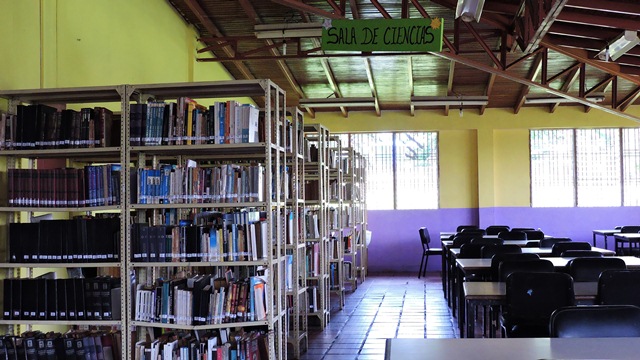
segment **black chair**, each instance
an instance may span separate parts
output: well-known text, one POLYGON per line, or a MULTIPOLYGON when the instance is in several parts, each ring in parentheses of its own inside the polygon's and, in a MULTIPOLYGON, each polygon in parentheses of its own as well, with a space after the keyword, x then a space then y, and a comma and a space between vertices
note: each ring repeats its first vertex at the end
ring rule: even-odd
POLYGON ((540 247, 540 241, 536 240, 534 241, 527 241, 527 242, 524 247, 532 248, 536 248, 540 247))
POLYGON ((531 231, 536 230, 535 228, 527 227, 514 227, 516 228, 512 228, 511 231, 531 231))
POLYGON ((464 234, 474 234, 479 236, 483 236, 486 235, 486 231, 483 229, 478 228, 476 229, 464 229, 459 233, 464 234))
POLYGON ((561 257, 604 257, 603 253, 597 251, 589 250, 565 250, 561 255, 561 257))
POLYGON ((451 248, 460 248, 463 244, 470 243, 474 238, 478 238, 480 237, 479 235, 471 234, 465 235, 461 233, 462 234, 457 234, 452 240, 453 242, 451 248))
POLYGON ((476 225, 460 225, 458 226, 457 227, 456 232, 459 233, 463 231, 465 229, 476 229, 480 228, 476 225))
POLYGON ((601 274, 598 282, 597 303, 604 305, 631 305, 640 306, 640 270, 604 270, 601 274))
POLYGON ((544 233, 540 230, 524 230, 523 233, 524 231, 527 235, 527 240, 539 240, 544 239, 544 233))
POLYGON ((517 254, 522 253, 522 248, 517 245, 502 245, 486 245, 482 247, 481 252, 481 258, 493 258, 494 255, 499 254, 517 254))
POLYGON ((509 231, 510 229, 510 227, 505 225, 493 225, 486 228, 486 235, 497 235, 502 231, 509 231))
POLYGON ((552 247, 555 243, 562 242, 568 242, 573 241, 569 238, 557 238, 553 237, 555 238, 546 238, 540 239, 539 243, 539 247, 542 248, 552 248, 552 247))
POLYGON ((501 254, 495 254, 491 259, 491 270, 490 268, 491 276, 491 281, 499 281, 499 267, 502 262, 507 261, 517 261, 538 260, 540 259, 539 255, 531 253, 520 253, 516 254, 506 253, 501 254))
POLYGON ((620 228, 620 232, 623 233, 636 233, 640 232, 640 226, 636 225, 632 225, 630 226, 621 226, 620 228))
POLYGON ((502 245, 504 242, 504 240, 495 238, 475 238, 471 240, 471 243, 475 244, 492 245, 502 245))
POLYGON ((498 234, 498 238, 505 240, 527 240, 527 235, 525 232, 521 231, 516 231, 513 230, 509 231, 503 231, 498 234))
POLYGON ((640 308, 632 305, 596 305, 594 306, 573 306, 560 308, 553 312, 550 318, 550 336, 562 338, 621 337, 640 337, 640 308))
POLYGON ((625 261, 619 258, 609 257, 596 258, 592 257, 585 257, 581 258, 576 258, 569 261, 567 265, 568 272, 576 282, 597 282, 601 273, 605 270, 626 270, 626 266, 625 261))
POLYGON ((517 261, 506 260, 501 262, 498 268, 498 280, 502 282, 506 281, 509 275, 516 272, 540 273, 541 272, 554 272, 555 270, 554 266, 549 260, 539 259, 532 260, 515 260, 517 261))
POLYGON ((506 304, 503 309, 502 324, 507 337, 549 337, 550 332, 549 325, 551 315, 556 309, 574 304, 573 280, 568 274, 559 272, 544 272, 540 273, 520 272, 513 272, 506 280, 506 304))
POLYGON ((427 228, 422 226, 419 230, 419 235, 421 240, 422 248, 423 249, 421 262, 418 274, 418 278, 420 278, 420 275, 425 276, 427 267, 428 259, 429 255, 437 255, 442 256, 442 249, 438 248, 430 249, 430 236, 427 228))
POLYGON ((462 259, 475 258, 480 258, 481 256, 481 251, 483 246, 485 246, 484 244, 480 244, 466 243, 468 244, 463 244, 460 248, 460 252, 458 256, 458 258, 462 259))
POLYGON ((591 250, 591 245, 586 242, 575 242, 558 242, 552 246, 552 251, 550 255, 554 257, 559 257, 563 253, 568 250, 591 250))

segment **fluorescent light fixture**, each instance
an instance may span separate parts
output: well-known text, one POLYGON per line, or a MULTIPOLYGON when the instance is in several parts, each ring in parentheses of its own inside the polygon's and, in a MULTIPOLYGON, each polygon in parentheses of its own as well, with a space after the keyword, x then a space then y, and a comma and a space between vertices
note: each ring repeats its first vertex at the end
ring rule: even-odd
MULTIPOLYGON (((565 103, 576 103, 576 101, 574 100, 561 97, 551 97, 547 96, 545 97, 529 97, 525 98, 525 104, 544 104, 565 103)), ((586 97, 586 101, 587 100, 598 103, 602 102, 605 98, 604 94, 597 94, 595 95, 591 95, 586 97)))
POLYGON ((303 99, 299 99, 299 106, 307 108, 327 108, 350 107, 375 107, 375 98, 371 97, 347 97, 345 98, 325 98, 303 99))
POLYGON ((470 22, 474 20, 479 23, 484 4, 484 0, 458 0, 457 3, 455 19, 461 17, 464 22, 470 22))
POLYGON ((411 104, 415 106, 483 106, 488 104, 488 96, 465 96, 459 97, 451 96, 439 97, 415 96, 411 96, 411 104))
POLYGON ((611 59, 615 61, 625 53, 640 43, 640 39, 638 36, 637 31, 633 30, 625 30, 625 31, 598 53, 597 56, 600 60, 607 61, 611 59))
POLYGON ((322 37, 322 23, 283 23, 281 24, 265 24, 255 25, 254 30, 256 38, 261 39, 295 38, 310 37, 322 37))

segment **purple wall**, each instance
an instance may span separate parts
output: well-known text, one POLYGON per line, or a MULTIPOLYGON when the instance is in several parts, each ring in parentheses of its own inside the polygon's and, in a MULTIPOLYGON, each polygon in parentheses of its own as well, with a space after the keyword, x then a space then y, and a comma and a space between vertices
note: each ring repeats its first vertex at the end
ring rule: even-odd
MULTIPOLYGON (((459 224, 479 224, 482 228, 494 224, 515 227, 529 227, 540 228, 547 234, 559 237, 568 237, 576 241, 592 241, 592 229, 610 229, 622 225, 640 225, 640 213, 637 207, 567 208, 495 207, 497 208, 488 208, 421 210, 368 210, 368 229, 372 231, 372 239, 368 253, 368 267, 371 272, 417 272, 420 264, 421 248, 418 232, 420 226, 428 227, 433 246, 439 246, 439 232, 444 231, 454 231, 459 224)), ((440 270, 440 258, 430 257, 428 269, 431 271, 440 270)), ((598 247, 604 247, 603 237, 597 237, 598 247)), ((613 249, 613 243, 610 239, 608 247, 613 249)))

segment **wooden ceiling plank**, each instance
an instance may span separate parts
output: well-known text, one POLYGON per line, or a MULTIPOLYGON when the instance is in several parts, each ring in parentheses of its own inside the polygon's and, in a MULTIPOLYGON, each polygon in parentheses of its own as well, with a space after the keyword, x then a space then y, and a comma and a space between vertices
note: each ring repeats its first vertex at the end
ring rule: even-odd
POLYGON ((596 1, 590 0, 569 0, 567 7, 576 8, 587 10, 592 10, 617 14, 640 15, 640 4, 636 2, 625 2, 606 0, 600 0, 596 1))
POLYGON ((511 72, 493 68, 481 62, 448 52, 432 52, 431 55, 441 58, 455 61, 464 65, 484 71, 488 73, 493 73, 505 79, 527 86, 538 88, 550 94, 563 97, 581 104, 589 106, 613 115, 640 123, 640 117, 630 114, 578 97, 557 90, 547 85, 543 85, 531 80, 519 77, 511 72))
POLYGON ((573 73, 573 71, 578 69, 580 67, 580 63, 577 63, 565 69, 553 76, 547 80, 547 83, 550 83, 562 77, 571 72, 573 73))
POLYGON ((614 38, 620 34, 620 30, 616 29, 600 27, 598 28, 586 25, 574 24, 559 22, 554 22, 547 34, 552 34, 578 37, 588 39, 610 39, 614 38))
MULTIPOLYGON (((425 9, 418 1, 419 0, 411 0, 411 1, 415 8, 416 8, 423 18, 426 18, 431 19, 431 18, 425 9)), ((443 43, 448 47, 449 51, 457 53, 457 50, 453 45, 447 38, 447 37, 443 35, 443 43)))
MULTIPOLYGON (((209 18, 206 14, 204 10, 200 5, 197 0, 185 0, 185 3, 189 8, 195 15, 205 28, 209 34, 213 35, 217 37, 222 37, 223 35, 215 25, 209 18)), ((246 79, 255 79, 255 77, 243 62, 235 62, 234 64, 246 79)), ((231 58, 235 57, 235 51, 228 46, 222 50, 231 58)))
MULTIPOLYGON (((567 69, 567 70, 571 70, 569 74, 565 79, 565 80, 560 88, 560 91, 567 92, 573 85, 578 78, 580 68, 579 63, 567 69)), ((553 113, 559 107, 560 103, 555 103, 550 105, 550 112, 553 113)))
POLYGON ((586 91, 585 92, 585 96, 588 96, 593 93, 606 86, 613 81, 614 76, 610 75, 607 78, 601 81, 597 84, 595 85, 591 88, 586 91))
POLYGON ((364 60, 365 68, 370 88, 373 98, 374 96, 376 114, 381 117, 380 106, 378 96, 376 88, 373 77, 373 74, 370 61, 369 58, 364 57, 366 58, 362 59, 364 60))
POLYGON ((310 13, 317 15, 324 18, 335 19, 340 19, 345 18, 340 14, 332 13, 315 7, 304 3, 300 1, 290 0, 269 0, 272 2, 289 7, 293 9, 310 13))
MULTIPOLYGON (((532 81, 536 78, 541 70, 544 56, 544 53, 539 53, 536 57, 527 77, 527 80, 532 81)), ((522 89, 519 96, 514 108, 514 113, 517 114, 525 103, 526 96, 527 96, 530 90, 530 85, 525 85, 522 89)))
POLYGON ((567 9, 559 14, 556 21, 583 24, 594 26, 602 26, 612 28, 618 28, 630 30, 640 30, 639 22, 636 20, 621 18, 612 14, 611 16, 597 15, 567 9))
POLYGON ((382 15, 385 19, 391 19, 392 17, 390 15, 379 2, 378 0, 370 0, 370 1, 382 15))
POLYGON ((630 105, 631 106, 640 96, 640 87, 638 87, 630 93, 623 99, 621 101, 619 107, 618 105, 618 109, 622 111, 626 111, 630 105))

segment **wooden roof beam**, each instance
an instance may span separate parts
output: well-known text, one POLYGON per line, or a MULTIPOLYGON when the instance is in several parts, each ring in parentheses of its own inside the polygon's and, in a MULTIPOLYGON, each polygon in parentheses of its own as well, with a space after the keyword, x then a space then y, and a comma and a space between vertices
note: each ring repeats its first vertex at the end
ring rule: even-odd
POLYGON ((300 1, 292 0, 270 0, 271 2, 276 3, 297 10, 314 14, 324 18, 335 19, 343 19, 344 17, 343 15, 326 11, 304 3, 300 1))
MULTIPOLYGON (((453 86, 455 67, 455 61, 450 61, 448 76, 447 89, 447 96, 451 96, 453 93, 453 86)), ((444 109, 445 116, 448 116, 449 112, 449 105, 445 105, 445 111, 444 109)))
POLYGON ((333 0, 326 0, 328 4, 332 7, 337 14, 339 14, 344 17, 344 13, 343 8, 342 8, 333 0))
POLYGON ((469 31, 485 51, 490 58, 498 68, 503 69, 504 69, 504 67, 501 61, 497 58, 493 52, 486 43, 475 30, 471 24, 463 21, 462 23, 466 26, 469 31))
POLYGON ((600 26, 612 28, 619 28, 631 30, 638 30, 638 21, 636 20, 621 18, 612 14, 611 16, 597 15, 576 11, 572 11, 568 9, 559 14, 556 21, 590 25, 595 26, 600 26))
POLYGON ((370 1, 382 15, 385 19, 391 19, 392 17, 390 15, 379 2, 378 0, 370 0, 370 1))
MULTIPOLYGON (((536 57, 527 77, 527 81, 534 81, 539 74, 542 68, 542 64, 544 56, 543 53, 539 53, 536 57)), ((517 115, 521 108, 524 104, 526 97, 530 90, 530 85, 524 85, 516 102, 514 109, 514 113, 517 115)))
MULTIPOLYGON (((565 80, 560 88, 560 91, 567 92, 579 78, 579 72, 581 68, 579 63, 567 69, 567 70, 571 70, 569 74, 565 79, 565 80)), ((559 107, 560 103, 549 104, 551 105, 549 109, 552 114, 555 110, 559 107)))
MULTIPOLYGON (((416 8, 423 18, 427 18, 431 19, 431 18, 425 9, 419 2, 418 0, 411 0, 411 1, 415 8, 416 8)), ((457 53, 457 50, 449 40, 443 35, 443 43, 448 47, 449 51, 457 53)))
POLYGON ((369 84, 372 96, 374 97, 376 114, 379 116, 381 116, 380 106, 376 88, 373 77, 373 74, 369 58, 364 58, 365 69, 366 71, 369 84))
POLYGON ((622 111, 626 111, 630 105, 631 106, 640 96, 640 87, 638 87, 630 93, 623 99, 621 101, 619 105, 618 104, 618 109, 622 111))
POLYGON ((615 14, 636 15, 640 15, 640 4, 636 2, 624 2, 608 0, 600 0, 596 1, 590 0, 569 0, 567 7, 611 13, 615 14))
MULTIPOLYGON (((409 84, 411 96, 415 95, 414 83, 413 74, 413 68, 412 57, 408 57, 408 66, 409 84)), ((415 107, 413 103, 414 102, 410 102, 410 112, 411 116, 415 116, 415 107)))
POLYGON ((358 5, 356 0, 349 0, 349 4, 351 9, 353 19, 360 19, 360 17, 358 5))

